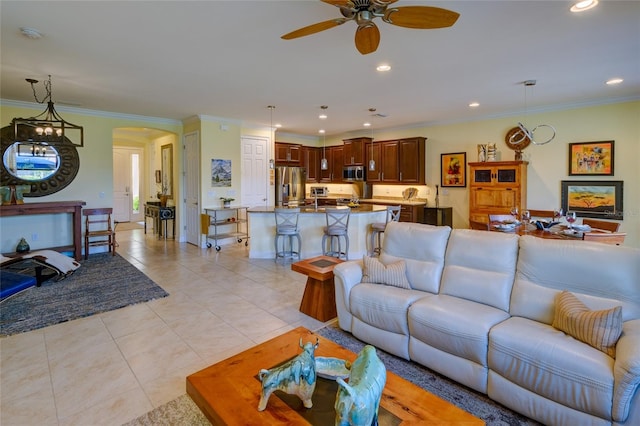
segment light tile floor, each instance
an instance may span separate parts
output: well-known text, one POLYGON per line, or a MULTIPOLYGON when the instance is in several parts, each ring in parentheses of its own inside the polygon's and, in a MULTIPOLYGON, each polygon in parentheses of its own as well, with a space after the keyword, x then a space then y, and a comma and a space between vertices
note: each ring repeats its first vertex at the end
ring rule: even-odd
POLYGON ((169 297, 0 339, 0 426, 40 425, 121 425, 185 393, 185 376, 298 326, 316 330, 325 324, 298 312, 307 277, 290 270, 290 265, 267 260, 251 260, 244 243, 225 245, 220 252, 170 240, 161 240, 140 230, 118 232, 119 253, 170 293, 169 297))

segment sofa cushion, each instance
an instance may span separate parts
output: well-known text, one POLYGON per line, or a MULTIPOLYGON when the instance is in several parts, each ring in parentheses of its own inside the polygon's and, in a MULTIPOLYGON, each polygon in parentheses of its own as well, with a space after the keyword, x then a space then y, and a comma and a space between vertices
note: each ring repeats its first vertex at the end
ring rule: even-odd
POLYGON ((567 291, 562 291, 555 297, 555 314, 552 326, 585 343, 615 358, 615 346, 622 332, 622 308, 618 306, 608 310, 592 311, 574 295, 567 291))
POLYGON ((414 303, 409 310, 409 329, 412 337, 440 350, 471 361, 483 366, 487 366, 487 353, 489 330, 495 325, 510 317, 507 313, 499 309, 486 305, 446 295, 438 295, 422 299, 414 303))
POLYGON ((406 277, 406 264, 404 260, 395 261, 386 265, 378 260, 380 259, 364 255, 363 258, 363 275, 362 282, 367 283, 382 284, 389 285, 401 288, 410 289, 410 285, 406 277))
POLYGON ((406 261, 407 277, 412 289, 421 290, 433 293, 439 293, 446 248, 451 228, 404 222, 389 222, 385 230, 382 250, 379 259, 386 264, 399 260, 406 261))
POLYGON ((640 250, 634 248, 576 241, 545 239, 528 236, 522 236, 519 242, 520 246, 515 281, 512 294, 510 312, 512 316, 521 316, 551 325, 554 317, 554 300, 557 293, 566 290, 574 293, 591 309, 599 310, 622 306, 623 322, 640 318, 640 287, 637 280, 640 275, 640 250))
POLYGON ((508 312, 518 252, 518 236, 514 234, 458 229, 454 229, 451 234, 447 248, 442 283, 441 294, 450 295, 485 304, 508 312))
POLYGON ((429 293, 413 290, 401 289, 396 287, 374 284, 362 283, 355 286, 350 293, 350 305, 352 314, 365 323, 383 330, 390 331, 399 334, 408 335, 407 313, 409 308, 415 301, 425 297, 430 297, 429 293))
POLYGON ((614 381, 613 371, 614 359, 600 351, 571 337, 549 325, 519 317, 512 317, 492 328, 490 332, 489 341, 488 367, 501 376, 523 388, 563 405, 605 419, 611 419, 611 403, 613 399, 614 381))

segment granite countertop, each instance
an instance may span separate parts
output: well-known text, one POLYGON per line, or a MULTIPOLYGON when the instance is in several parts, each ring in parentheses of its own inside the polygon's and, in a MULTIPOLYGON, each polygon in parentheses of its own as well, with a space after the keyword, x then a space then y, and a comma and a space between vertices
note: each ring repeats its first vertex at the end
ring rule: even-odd
MULTIPOLYGON (((385 211, 387 206, 371 204, 361 204, 355 207, 350 207, 352 214, 366 213, 384 211, 385 211)), ((320 213, 324 214, 327 208, 348 208, 348 206, 320 206, 316 208, 314 205, 306 205, 304 206, 300 206, 300 213, 306 214, 307 213, 320 213)), ((269 213, 273 214, 275 207, 273 206, 258 206, 247 209, 249 213, 269 213)))
POLYGON ((422 199, 417 199, 407 200, 400 198, 386 198, 376 197, 369 199, 360 199, 359 201, 362 203, 380 203, 391 204, 406 205, 417 206, 426 205, 426 200, 422 199))

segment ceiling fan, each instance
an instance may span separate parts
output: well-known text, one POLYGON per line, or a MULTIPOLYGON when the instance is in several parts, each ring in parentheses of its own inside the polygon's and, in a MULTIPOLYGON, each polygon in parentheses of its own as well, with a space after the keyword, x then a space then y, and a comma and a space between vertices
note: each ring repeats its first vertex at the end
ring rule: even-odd
POLYGON ((280 38, 287 40, 293 39, 309 35, 341 25, 348 21, 355 21, 358 25, 355 36, 355 46, 361 54, 365 55, 376 51, 380 41, 380 32, 373 20, 379 16, 384 22, 401 27, 420 29, 432 29, 449 27, 453 25, 459 17, 458 13, 441 8, 426 6, 409 6, 388 8, 398 0, 320 0, 339 8, 343 17, 324 21, 301 28, 284 35, 280 38))

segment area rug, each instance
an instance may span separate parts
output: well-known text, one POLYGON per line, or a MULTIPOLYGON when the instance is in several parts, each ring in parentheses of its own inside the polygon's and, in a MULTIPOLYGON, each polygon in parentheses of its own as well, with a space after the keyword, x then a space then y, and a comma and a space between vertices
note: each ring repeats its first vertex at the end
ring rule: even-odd
MULTIPOLYGON (((465 387, 441 375, 412 362, 391 355, 379 349, 378 354, 388 370, 394 373, 485 421, 487 426, 537 426, 539 423, 518 414, 490 400, 487 396, 465 387)), ((154 425, 189 426, 204 426, 210 424, 206 418, 187 394, 175 399, 122 426, 150 426, 154 425)), ((365 344, 348 333, 341 330, 335 325, 330 325, 315 332, 356 353, 360 351, 365 344)))
POLYGON ((87 260, 81 261, 82 266, 70 276, 59 281, 52 279, 44 282, 41 287, 33 287, 0 302, 0 336, 16 334, 87 316, 109 311, 130 305, 168 296, 168 293, 156 284, 148 277, 119 255, 112 256, 109 252, 91 255, 87 260))

